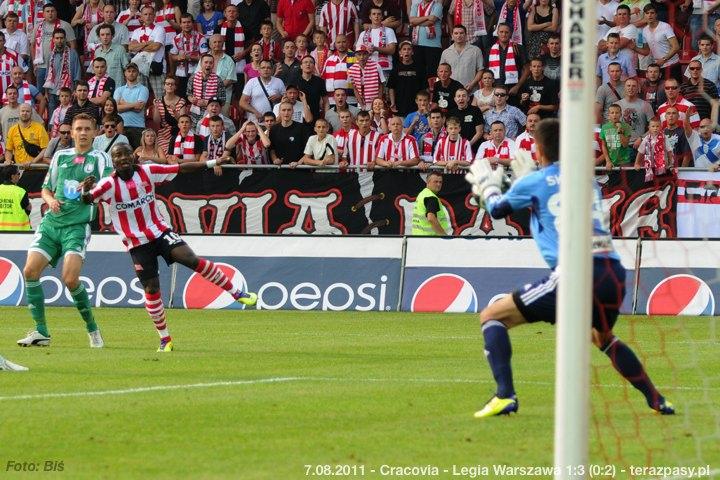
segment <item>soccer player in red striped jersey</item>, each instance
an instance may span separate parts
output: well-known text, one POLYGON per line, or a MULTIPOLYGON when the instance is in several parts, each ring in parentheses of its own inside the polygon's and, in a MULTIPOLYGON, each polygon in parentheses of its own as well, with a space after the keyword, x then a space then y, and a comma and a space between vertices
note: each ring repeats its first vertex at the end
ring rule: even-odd
POLYGON ((447 136, 439 140, 435 148, 434 155, 434 163, 440 166, 444 166, 449 170, 454 170, 461 166, 469 167, 473 160, 472 149, 468 140, 460 136, 461 127, 460 120, 456 117, 449 117, 446 123, 447 136))
POLYGON ((113 227, 121 237, 132 258, 136 273, 144 288, 146 308, 161 338, 159 352, 173 351, 173 344, 166 323, 163 302, 161 298, 157 257, 162 256, 168 265, 177 262, 193 270, 207 280, 228 292, 237 301, 247 306, 256 305, 257 294, 243 292, 234 286, 230 280, 212 261, 196 256, 190 247, 172 229, 158 210, 155 194, 155 184, 171 180, 179 173, 186 173, 217 166, 232 159, 226 156, 203 163, 198 162, 168 165, 136 165, 131 147, 121 143, 111 149, 114 172, 95 185, 95 177, 87 177, 83 183, 83 201, 89 204, 95 201, 104 201, 110 204, 113 227))
POLYGON ((376 162, 377 166, 388 168, 416 166, 419 162, 419 154, 417 142, 413 136, 403 134, 403 128, 402 119, 398 116, 393 116, 389 121, 389 127, 390 133, 382 139, 378 148, 378 152, 376 162))
POLYGON ((367 166, 369 169, 374 167, 377 154, 377 149, 382 135, 376 131, 372 130, 370 114, 366 111, 360 111, 357 116, 356 120, 357 128, 350 131, 348 135, 347 145, 343 153, 343 159, 340 163, 340 166, 367 166))

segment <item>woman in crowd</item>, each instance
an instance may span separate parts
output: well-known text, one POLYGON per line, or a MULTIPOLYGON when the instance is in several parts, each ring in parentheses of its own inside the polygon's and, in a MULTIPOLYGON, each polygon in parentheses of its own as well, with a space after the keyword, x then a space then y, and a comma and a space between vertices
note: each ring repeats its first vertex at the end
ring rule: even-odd
POLYGON ((87 71, 93 55, 88 46, 87 40, 93 27, 94 27, 103 21, 102 11, 104 7, 104 3, 100 0, 86 0, 77 7, 75 14, 71 21, 71 27, 81 27, 82 32, 83 58, 84 71, 87 71))
POLYGON ((251 46, 250 51, 250 56, 251 62, 246 64, 244 69, 245 81, 245 85, 251 79, 260 76, 259 69, 263 53, 261 44, 256 43, 251 46))
POLYGON ((215 29, 224 19, 222 12, 215 10, 215 2, 212 0, 202 0, 202 12, 196 16, 196 20, 199 32, 203 34, 207 38, 214 33, 215 29))
POLYGON ((124 134, 124 123, 122 118, 119 113, 116 101, 111 96, 104 102, 102 116, 110 115, 114 115, 119 118, 116 129, 119 134, 124 134))
POLYGON ((494 88, 495 80, 492 71, 486 69, 482 72, 480 83, 480 88, 473 93, 473 97, 472 104, 480 109, 482 113, 484 113, 494 107, 495 103, 494 96, 494 88))
POLYGON ((164 150, 157 144, 157 134, 153 129, 149 128, 142 131, 141 142, 141 146, 134 151, 134 155, 140 163, 169 163, 164 150))
POLYGON ((156 124, 160 125, 157 135, 157 144, 166 152, 172 138, 174 138, 179 130, 178 125, 178 118, 182 115, 187 113, 187 108, 188 104, 187 100, 177 95, 176 91, 177 85, 175 77, 169 76, 165 79, 164 86, 164 95, 159 99, 154 100, 153 118, 156 124))
POLYGON ((550 34, 558 31, 559 21, 559 10, 548 0, 538 0, 537 4, 531 5, 528 15, 527 23, 528 37, 527 42, 528 46, 528 58, 532 59, 541 55, 542 47, 546 44, 550 34))
POLYGON ((371 128, 372 130, 382 134, 387 134, 388 132, 387 116, 389 111, 385 102, 382 98, 377 98, 372 101, 370 114, 371 116, 371 128))

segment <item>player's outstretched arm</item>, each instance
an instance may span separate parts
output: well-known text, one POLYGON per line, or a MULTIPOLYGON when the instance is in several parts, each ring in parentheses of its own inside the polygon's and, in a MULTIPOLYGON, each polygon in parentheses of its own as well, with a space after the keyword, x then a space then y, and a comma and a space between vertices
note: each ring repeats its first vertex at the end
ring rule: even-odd
POLYGON ((179 173, 191 173, 200 170, 208 168, 212 168, 233 161, 226 151, 224 156, 220 158, 203 162, 190 162, 179 164, 179 173))

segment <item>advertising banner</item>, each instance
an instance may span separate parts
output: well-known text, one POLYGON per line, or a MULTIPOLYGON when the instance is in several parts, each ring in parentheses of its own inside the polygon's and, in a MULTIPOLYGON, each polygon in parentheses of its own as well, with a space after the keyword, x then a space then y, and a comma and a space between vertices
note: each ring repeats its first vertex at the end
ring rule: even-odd
MULTIPOLYGON (((380 311, 397 310, 399 300, 402 245, 402 238, 375 238, 369 243, 367 239, 350 237, 317 239, 310 237, 294 238, 291 242, 287 237, 237 236, 188 236, 183 237, 197 254, 216 262, 238 287, 259 293, 257 309, 335 310, 380 311)), ((130 257, 115 234, 97 234, 91 239, 81 277, 95 306, 144 306, 143 287, 136 278, 130 257)), ((175 288, 171 290, 171 270, 159 259, 161 288, 166 305, 182 308, 243 308, 230 295, 183 266, 178 266, 175 275, 175 288)), ((32 236, 28 234, 0 234, 0 305, 16 305, 25 304, 22 270, 32 236)), ((41 279, 48 305, 72 306, 71 296, 61 282, 61 263, 57 269, 47 269, 41 279)))
POLYGON ((663 241, 643 241, 636 314, 665 315, 720 315, 720 307, 716 305, 716 299, 720 297, 720 242, 697 240, 667 240, 663 241))
MULTIPOLYGON (((498 298, 531 283, 538 281, 550 274, 550 269, 540 255, 534 241, 530 239, 460 239, 408 238, 401 309, 405 311, 422 312, 478 312, 498 298)), ((620 253, 628 273, 627 281, 628 291, 622 309, 624 313, 630 313, 632 308, 632 286, 634 278, 635 241, 616 240, 614 244, 620 253)))
MULTIPOLYGON (((351 234, 410 235, 413 204, 417 194, 425 187, 425 174, 418 171, 330 172, 303 170, 249 170, 225 169, 222 176, 215 176, 212 171, 180 175, 173 181, 157 187, 157 196, 162 214, 179 233, 216 234, 346 235, 351 234)), ((677 235, 676 214, 696 215, 699 205, 694 204, 693 211, 677 210, 676 193, 677 177, 669 175, 645 182, 644 172, 623 170, 596 177, 602 186, 604 199, 610 210, 613 235, 620 237, 673 238, 677 235)), ((505 219, 493 219, 483 209, 479 209, 462 174, 446 174, 440 197, 449 214, 454 236, 523 236, 528 234, 528 210, 518 212, 505 219)), ((44 171, 26 171, 20 182, 30 192, 33 205, 31 223, 35 228, 39 223, 45 206, 38 195, 44 171)), ((111 231, 109 211, 106 204, 100 211, 99 223, 94 227, 103 231, 111 231)), ((714 230, 699 230, 687 227, 692 220, 682 218, 683 235, 712 232, 717 236, 719 222, 714 223, 714 230)), ((705 218, 717 218, 720 205, 706 203, 705 218)))

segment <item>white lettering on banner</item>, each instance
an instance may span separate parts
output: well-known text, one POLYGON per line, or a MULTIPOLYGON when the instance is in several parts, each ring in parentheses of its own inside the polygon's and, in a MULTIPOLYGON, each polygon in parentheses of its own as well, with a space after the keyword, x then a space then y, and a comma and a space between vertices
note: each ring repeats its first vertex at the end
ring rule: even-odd
MULTIPOLYGON (((84 276, 79 276, 80 281, 84 283, 90 300, 95 296, 94 307, 122 304, 126 302, 131 305, 140 305, 144 304, 144 290, 138 278, 133 278, 129 286, 122 278, 113 276, 102 278, 96 286, 91 278, 84 276), (107 297, 105 292, 108 287, 114 285, 116 290, 119 289, 119 293, 114 297, 107 297), (128 294, 136 293, 135 299, 132 297, 128 298, 128 294)), ((40 278, 41 284, 46 283, 53 284, 54 290, 49 290, 43 287, 46 295, 45 304, 53 304, 59 300, 63 293, 68 302, 72 303, 73 301, 69 291, 62 283, 59 279, 53 276, 44 276, 40 278)))
POLYGON ((278 233, 285 234, 307 234, 318 233, 336 235, 341 235, 347 233, 337 226, 338 225, 330 220, 330 211, 334 203, 339 202, 339 195, 334 192, 329 192, 323 196, 315 194, 311 196, 294 193, 288 194, 286 198, 286 204, 295 210, 294 216, 290 223, 282 226, 278 229, 278 233))
POLYGON ((356 291, 350 284, 340 282, 332 283, 323 291, 317 284, 309 282, 301 282, 291 288, 279 282, 268 282, 259 287, 257 292, 258 296, 257 310, 276 310, 287 308, 288 299, 293 308, 300 310, 313 310, 319 306, 323 310, 340 311, 348 309, 357 301, 362 303, 355 304, 354 311, 370 311, 376 309, 380 311, 389 311, 393 307, 386 305, 387 285, 388 276, 382 274, 379 284, 373 283, 363 283, 358 286, 356 291), (270 295, 279 296, 279 300, 271 304, 270 295))
POLYGON ((211 224, 207 226, 209 231, 206 233, 221 233, 225 224, 226 219, 240 201, 237 195, 231 195, 227 197, 189 198, 178 195, 173 195, 171 200, 174 205, 178 207, 185 225, 185 231, 188 233, 205 233, 201 220, 202 210, 205 208, 211 208, 214 214, 212 217, 211 224))
POLYGON ((263 234, 267 233, 266 223, 268 215, 267 209, 274 201, 277 195, 273 192, 269 191, 256 196, 240 196, 240 202, 243 206, 242 213, 243 216, 241 225, 244 225, 244 233, 251 234, 263 234))
POLYGON ((660 212, 671 207, 670 202, 670 197, 673 187, 667 184, 662 190, 654 190, 639 194, 637 197, 631 198, 630 202, 626 207, 624 211, 621 223, 621 232, 620 236, 627 237, 637 237, 640 229, 648 228, 660 238, 667 238, 671 236, 672 232, 667 228, 659 223, 660 212), (652 204, 650 202, 653 198, 657 198, 657 207, 647 211, 647 207, 652 204), (645 214, 640 214, 643 210, 648 212, 645 214))

